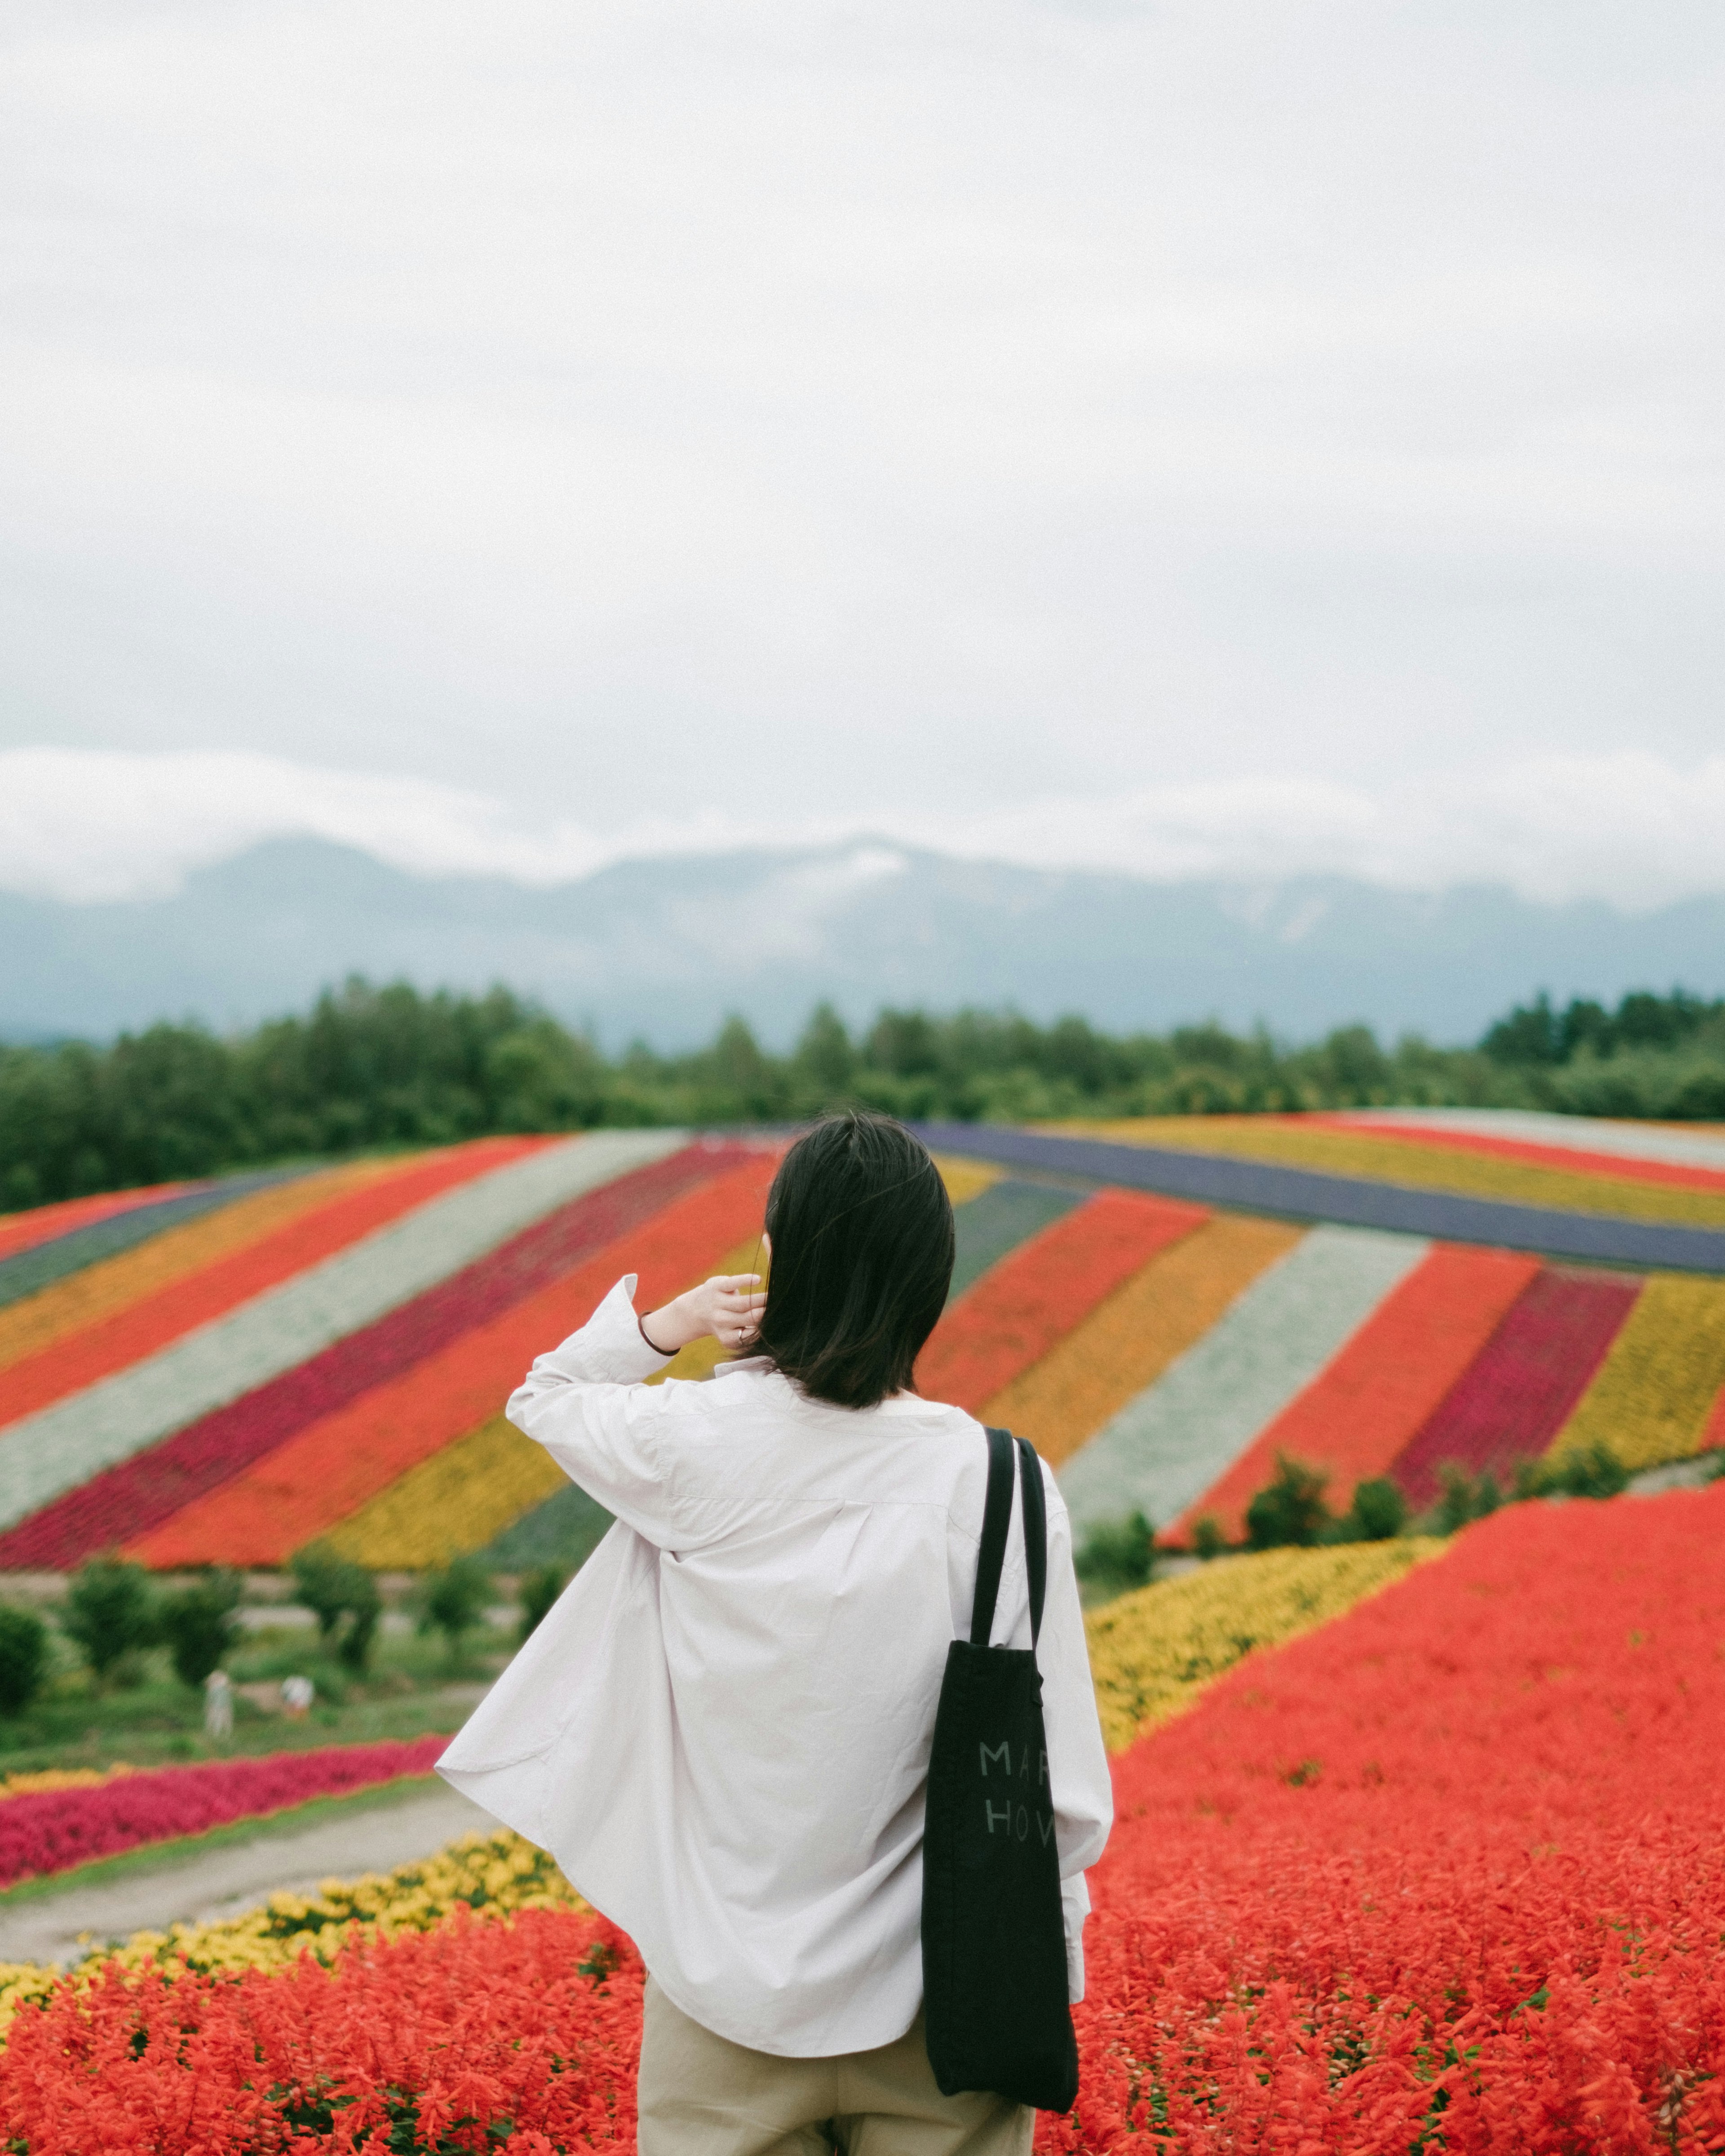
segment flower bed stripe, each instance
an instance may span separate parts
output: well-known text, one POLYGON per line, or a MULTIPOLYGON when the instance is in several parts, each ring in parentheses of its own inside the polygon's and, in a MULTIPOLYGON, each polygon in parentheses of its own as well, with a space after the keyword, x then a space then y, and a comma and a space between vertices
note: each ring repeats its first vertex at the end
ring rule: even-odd
POLYGON ((1189 1531, 1197 1513, 1212 1515, 1232 1539, 1243 1531, 1245 1510, 1252 1496, 1272 1478, 1281 1454, 1329 1471, 1332 1507, 1345 1509, 1358 1481, 1385 1472, 1489 1341, 1502 1319, 1540 1270, 1537 1260, 1514 1254, 1440 1245, 1394 1289, 1324 1369, 1261 1430, 1252 1444, 1194 1503, 1176 1532, 1189 1531))
POLYGON ((956 1249, 949 1301, 962 1296, 988 1269, 1035 1235, 1075 1210, 1086 1194, 1081 1188, 999 1178, 955 1211, 956 1249))
POLYGON ((1151 1260, 1039 1361, 985 1404, 981 1419, 1029 1437, 1050 1466, 1060 1466, 1151 1384, 1217 1321, 1249 1283, 1299 1242, 1301 1231, 1283 1224, 1232 1215, 1213 1218, 1151 1260))
MULTIPOLYGON (((1198 1208, 1126 1192, 1101 1191, 996 1263, 963 1297, 951 1303, 917 1361, 916 1386, 924 1395, 974 1411, 1036 1361, 1159 1250, 1192 1232, 1208 1217, 1198 1208)), ((985 1205, 1004 1184, 973 1202, 985 1205)))
POLYGON ((1604 1152, 1615 1158, 1667 1162, 1708 1168, 1725 1168, 1725 1127, 1700 1123, 1673 1125, 1589 1117, 1533 1111, 1404 1107, 1337 1111, 1342 1121, 1369 1128, 1382 1122, 1424 1130, 1444 1130, 1517 1138, 1555 1149, 1604 1152))
POLYGON ((1625 1180, 1718 1193, 1725 1191, 1725 1165, 1702 1165, 1636 1157, 1574 1144, 1564 1145, 1497 1132, 1479 1132, 1378 1118, 1364 1127, 1346 1114, 1315 1113, 1297 1118, 1299 1126, 1338 1129, 1422 1147, 1429 1152, 1446 1150, 1625 1180))
POLYGON ((375 1569, 421 1569, 482 1547, 563 1486, 568 1480, 543 1448, 522 1435, 500 1413, 408 1470, 330 1532, 327 1539, 341 1553, 375 1569))
POLYGON ((725 1250, 759 1214, 777 1162, 757 1153, 666 1206, 540 1290, 382 1386, 374 1386, 346 1407, 310 1424, 250 1470, 129 1545, 131 1553, 157 1568, 208 1562, 274 1565, 350 1516, 402 1474, 488 1417, 518 1383, 532 1358, 581 1322, 622 1271, 635 1270, 646 1308, 680 1291, 702 1252, 725 1250))
POLYGON ((1178 1517, 1326 1365, 1389 1293, 1424 1260, 1430 1246, 1422 1240, 1366 1229, 1322 1226, 1311 1230, 1240 1293, 1219 1321, 1065 1466, 1059 1476, 1064 1496, 1079 1528, 1142 1510, 1158 1526, 1178 1517))
POLYGON ((1725 1383, 1725 1281, 1656 1273, 1650 1277, 1584 1394, 1550 1448, 1554 1457, 1599 1444, 1608 1447, 1633 1471, 1690 1456, 1703 1445, 1714 1399, 1725 1383))
POLYGON ((286 1753, 113 1775, 98 1785, 22 1794, 0 1805, 0 1888, 151 1843, 194 1834, 239 1820, 257 1817, 321 1796, 342 1794, 407 1776, 428 1774, 449 1741, 445 1734, 286 1753))
MULTIPOLYGON (((96 1324, 86 1324, 0 1375, 0 1421, 13 1421, 156 1351, 323 1261, 442 1194, 532 1152, 543 1141, 482 1140, 399 1162, 369 1162, 326 1182, 300 1183, 303 1208, 282 1207, 270 1232, 243 1236, 237 1204, 210 1225, 227 1229, 227 1250, 214 1239, 181 1279, 158 1276, 154 1290, 96 1324)), ((174 1237, 167 1235, 116 1265, 138 1264, 141 1280, 174 1237)), ((270 1222, 259 1211, 247 1227, 270 1222)), ((173 1270, 191 1254, 177 1250, 173 1270)), ((81 1273, 75 1286, 94 1278, 81 1273)))
POLYGON ((1491 1471, 1506 1486, 1518 1460, 1536 1458, 1545 1451, 1589 1385, 1641 1289, 1640 1279, 1545 1267, 1508 1311, 1489 1341, 1394 1462, 1392 1471, 1416 1511, 1436 1500, 1442 1467, 1450 1464, 1474 1476, 1491 1471))
POLYGON ((157 1350, 441 1194, 521 1156, 526 1147, 483 1141, 404 1163, 366 1162, 314 1175, 285 1188, 264 1192, 80 1274, 0 1316, 0 1424, 9 1423, 157 1350))
MULTIPOLYGON (((0 1567, 64 1567, 116 1541, 136 1535, 242 1471, 305 1424, 541 1284, 616 1207, 652 1206, 718 1164, 701 1149, 634 1171, 627 1189, 599 1199, 598 1209, 575 1210, 583 1186, 593 1196, 664 1147, 605 1133, 567 1147, 558 1146, 444 1198, 196 1336, 187 1346, 217 1343, 246 1321, 239 1344, 275 1375, 237 1397, 187 1423, 162 1443, 138 1449, 89 1480, 68 1475, 64 1494, 0 1537, 0 1567), (540 1212, 562 1192, 557 1215, 446 1278, 451 1250, 492 1241, 511 1218, 540 1212), (299 1337, 278 1340, 249 1321, 271 1309, 290 1320, 299 1337), (404 1298, 394 1291, 428 1277, 433 1284, 404 1298), (307 1282, 318 1286, 316 1296, 290 1300, 307 1282), (555 1171, 525 1185, 524 1171, 555 1171), (386 1314, 365 1322, 380 1304, 386 1314)), ((0 1445, 0 1490, 5 1489, 17 1434, 51 1423, 87 1395, 18 1425, 0 1445)))
POLYGON ((203 1187, 201 1183, 172 1183, 54 1202, 22 1212, 0 1216, 0 1260, 77 1229, 146 1206, 162 1202, 203 1187))
POLYGON ((1235 1156, 1333 1175, 1436 1190, 1542 1209, 1716 1228, 1725 1226, 1725 1190, 1679 1188, 1634 1180, 1626 1173, 1597 1175, 1415 1142, 1363 1131, 1313 1127, 1309 1122, 1266 1116, 1145 1118, 1105 1124, 1063 1126, 1073 1134, 1140 1145, 1235 1156))
POLYGON ((1148 1730, 1192 1707, 1213 1681, 1250 1653, 1261 1652, 1334 1620, 1365 1597, 1399 1578, 1415 1564, 1444 1554, 1450 1545, 1440 1538, 1406 1538, 1328 1549, 1279 1549, 1214 1562, 1194 1573, 1132 1592, 1086 1614, 1086 1630, 1104 1738, 1110 1751, 1123 1751, 1148 1730))
POLYGON ((94 1265, 144 1243, 170 1229, 230 1205, 254 1192, 296 1180, 312 1170, 303 1167, 262 1172, 182 1188, 177 1194, 143 1204, 77 1228, 0 1260, 0 1309, 8 1308, 94 1265))
POLYGON ((991 1164, 937 1154, 934 1159, 955 1210, 968 1204, 1000 1179, 1004 1171, 991 1164))

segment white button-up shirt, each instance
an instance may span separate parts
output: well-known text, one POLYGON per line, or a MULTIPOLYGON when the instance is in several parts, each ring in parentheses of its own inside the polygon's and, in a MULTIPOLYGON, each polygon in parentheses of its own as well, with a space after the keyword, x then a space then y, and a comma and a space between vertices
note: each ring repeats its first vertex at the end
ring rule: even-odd
MULTIPOLYGON (((963 1411, 904 1394, 857 1411, 817 1402, 761 1358, 723 1366, 710 1382, 642 1383, 665 1363, 640 1337, 629 1276, 614 1286, 587 1325, 535 1363, 506 1412, 618 1521, 439 1763, 447 1779, 553 1856, 580 1892, 633 1937, 662 1989, 690 2017, 731 2041, 783 2056, 823 2056, 872 2048, 901 2036, 921 2005, 922 1840, 933 1723, 949 1641, 968 1636, 988 1467, 983 1430, 963 1411)), ((1045 1468, 1049 1548, 1046 1604, 1039 1647, 1073 1997, 1082 1996, 1083 1871, 1101 1856, 1112 1817, 1111 1784, 1094 1702, 1064 1503, 1045 1468)), ((1017 1491, 992 1640, 1030 1644, 1017 1491)))

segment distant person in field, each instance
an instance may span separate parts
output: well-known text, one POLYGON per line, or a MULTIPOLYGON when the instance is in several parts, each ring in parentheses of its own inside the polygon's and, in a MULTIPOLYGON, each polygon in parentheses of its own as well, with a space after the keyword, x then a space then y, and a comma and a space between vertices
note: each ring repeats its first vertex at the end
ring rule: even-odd
MULTIPOLYGON (((497 1817, 552 1852, 577 1889, 636 1941, 649 1970, 639 2097, 642 2155, 1023 2156, 1035 2114, 996 2095, 939 2093, 922 2039, 920 1928, 926 1772, 947 1644, 968 1634, 988 1463, 985 1433, 966 1412, 918 1398, 911 1373, 947 1299, 955 1252, 952 1208, 933 1159, 912 1134, 890 1119, 854 1112, 819 1122, 786 1153, 766 1204, 768 1274, 716 1277, 638 1319, 632 1275, 619 1281, 583 1327, 537 1361, 506 1410, 618 1522, 446 1754, 441 1770, 497 1817), (683 1347, 711 1335, 732 1357, 709 1381, 645 1385, 683 1347)), ((1081 1997, 1085 1871, 1101 1854, 1112 1811, 1062 1502, 1047 1469, 1048 1597, 1039 1647, 1073 1999, 1081 1997)), ((997 1645, 1031 1644, 1023 1544, 1010 1538, 993 1637, 997 1645)))

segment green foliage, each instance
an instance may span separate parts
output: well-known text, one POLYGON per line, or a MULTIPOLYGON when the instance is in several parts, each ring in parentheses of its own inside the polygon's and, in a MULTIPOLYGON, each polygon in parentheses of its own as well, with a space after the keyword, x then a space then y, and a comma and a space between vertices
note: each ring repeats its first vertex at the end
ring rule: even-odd
POLYGON ((238 1613, 243 1584, 235 1572, 211 1571, 186 1588, 163 1598, 157 1618, 157 1635, 169 1650, 175 1676, 186 1686, 199 1689, 236 1643, 241 1632, 238 1613))
POLYGON ((455 1558, 445 1568, 424 1574, 417 1591, 418 1629, 423 1635, 436 1630, 443 1634, 452 1661, 459 1656, 463 1636, 482 1620, 493 1594, 489 1570, 472 1556, 455 1558))
POLYGON ((1192 1544, 1194 1553, 1204 1562, 1208 1563, 1222 1553, 1227 1547, 1226 1539, 1219 1523, 1212 1515, 1204 1514, 1195 1522, 1192 1532, 1192 1544))
POLYGON ((358 1674, 367 1668, 381 1614, 381 1599, 372 1573, 363 1565, 343 1557, 326 1543, 320 1540, 296 1553, 291 1562, 297 1600, 316 1616, 321 1640, 333 1649, 344 1666, 358 1674))
POLYGON ((562 1594, 570 1575, 561 1567, 554 1564, 536 1568, 524 1577, 519 1590, 522 1612, 519 1635, 523 1644, 542 1621, 562 1594))
POLYGON ((124 1657, 137 1654, 157 1640, 155 1594, 144 1568, 105 1557, 91 1560, 73 1578, 60 1619, 63 1630, 75 1644, 99 1685, 107 1681, 124 1657))
POLYGON ((284 1018, 225 1039, 195 1025, 158 1024, 110 1044, 0 1048, 0 1208, 299 1157, 453 1140, 487 1132, 798 1118, 853 1101, 906 1116, 1021 1121, 1070 1116, 1266 1111, 1396 1103, 1534 1106, 1589 1114, 1725 1119, 1725 1003, 1636 992, 1613 1011, 1579 999, 1557 1013, 1543 996, 1497 1021, 1479 1050, 1437 1048, 1414 1035, 1388 1047, 1361 1025, 1298 1047, 1203 1023, 1158 1034, 1108 1035, 1074 1015, 1042 1027, 1012 1012, 882 1010, 860 1038, 824 1003, 788 1055, 773 1054, 734 1016, 708 1048, 667 1056, 638 1042, 614 1060, 507 988, 467 997, 352 980, 323 994, 308 1015, 284 1018))
POLYGON ((15 1716, 33 1703, 41 1691, 46 1672, 49 1651, 49 1632, 42 1620, 33 1612, 10 1604, 0 1604, 0 1715, 15 1716))
POLYGON ((1279 1455, 1274 1480, 1251 1499, 1246 1515, 1247 1537, 1251 1549, 1260 1550, 1285 1546, 1312 1547, 1322 1538, 1332 1518, 1324 1496, 1328 1479, 1327 1473, 1285 1455, 1279 1455))
POLYGON ((1094 1589, 1111 1594, 1123 1593, 1147 1584, 1153 1572, 1156 1552, 1154 1528, 1142 1511, 1136 1511, 1123 1519, 1098 1523, 1091 1528, 1074 1561, 1078 1576, 1094 1589))
POLYGON ((1355 1488, 1349 1511, 1343 1523, 1347 1540, 1376 1541, 1392 1539, 1402 1532, 1407 1523, 1408 1510, 1405 1498, 1399 1486, 1388 1477, 1374 1477, 1361 1481, 1355 1488))

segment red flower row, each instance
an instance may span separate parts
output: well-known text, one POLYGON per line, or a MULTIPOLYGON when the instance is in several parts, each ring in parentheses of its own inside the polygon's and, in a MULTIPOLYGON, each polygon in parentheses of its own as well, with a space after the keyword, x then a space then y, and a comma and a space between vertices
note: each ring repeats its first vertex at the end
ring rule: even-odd
POLYGON ((428 1774, 449 1741, 446 1734, 416 1739, 337 1747, 129 1774, 95 1786, 22 1794, 0 1805, 0 1887, 130 1850, 278 1810, 318 1797, 335 1795, 405 1777, 428 1774))

